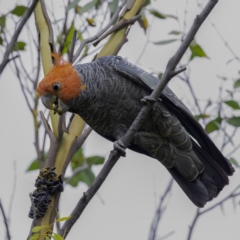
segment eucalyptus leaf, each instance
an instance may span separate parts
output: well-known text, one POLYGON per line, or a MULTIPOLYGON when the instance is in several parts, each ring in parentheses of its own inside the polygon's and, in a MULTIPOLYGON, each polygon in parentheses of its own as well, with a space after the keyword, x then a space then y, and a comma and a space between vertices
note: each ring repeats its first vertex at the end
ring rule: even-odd
POLYGON ((85 5, 81 8, 79 13, 82 14, 89 11, 91 9, 95 6, 97 5, 98 1, 99 0, 94 0, 90 2, 85 5))
MULTIPOLYGON (((39 170, 39 163, 38 159, 34 159, 26 171, 29 172, 27 171, 39 170)), ((44 153, 43 159, 44 157, 44 162, 46 162, 47 157, 47 153, 44 153)))
POLYGON ((95 178, 95 176, 91 169, 92 168, 89 168, 85 169, 80 172, 71 178, 69 182, 68 180, 68 184, 69 184, 74 187, 78 186, 79 181, 80 182, 84 182, 85 183, 89 186, 91 185, 95 178))
POLYGON ((239 165, 237 161, 233 158, 231 157, 230 159, 231 163, 237 167, 239 167, 239 165))
POLYGON ((13 47, 13 51, 21 51, 25 50, 26 43, 25 42, 19 41, 18 43, 17 41, 13 47))
POLYGON ((48 226, 36 226, 34 227, 33 227, 31 231, 35 233, 38 232, 43 229, 48 228, 50 227, 48 226))
POLYGON ((108 7, 110 11, 110 17, 111 19, 116 10, 118 6, 118 0, 115 0, 111 1, 108 5, 108 7))
POLYGON ((229 118, 227 121, 229 124, 235 127, 240 127, 240 117, 234 117, 236 116, 229 118))
POLYGON ((23 15, 27 9, 27 7, 22 5, 18 5, 20 6, 16 6, 11 12, 13 14, 19 17, 23 16, 23 15))
POLYGON ((6 24, 6 18, 7 17, 4 16, 0 17, 0 21, 1 31, 5 28, 6 24))
POLYGON ((208 123, 205 128, 206 132, 209 133, 213 132, 220 129, 221 125, 222 119, 221 117, 217 117, 217 118, 209 122, 208 123))
POLYGON ((86 159, 86 163, 87 162, 89 166, 96 165, 100 165, 104 163, 104 157, 98 156, 91 156, 93 157, 89 157, 86 159))
POLYGON ((197 121, 199 121, 201 119, 205 119, 210 117, 210 115, 203 113, 202 114, 196 115, 194 116, 197 121))
POLYGON ((240 86, 240 79, 237 79, 234 83, 234 88, 239 88, 240 86))
POLYGON ((69 216, 60 218, 55 221, 57 222, 65 221, 71 218, 72 216, 71 215, 69 216))
POLYGON ((199 44, 197 44, 195 40, 193 40, 190 45, 189 47, 192 53, 190 59, 191 60, 195 57, 203 57, 207 58, 207 56, 203 49, 202 48, 199 44))
POLYGON ((168 39, 170 40, 166 40, 155 42, 153 42, 153 44, 158 45, 163 45, 171 43, 176 41, 179 39, 168 39))
POLYGON ((66 37, 64 44, 63 50, 62 51, 62 55, 63 55, 68 52, 71 46, 73 35, 73 33, 75 29, 74 25, 73 23, 69 29, 68 29, 66 37))
POLYGON ((75 8, 78 4, 80 0, 75 0, 69 4, 67 10, 68 11, 73 8, 75 8))
POLYGON ((174 30, 168 33, 170 35, 180 35, 182 33, 179 31, 174 30))
POLYGON ((162 13, 161 13, 158 11, 154 9, 149 10, 149 12, 154 16, 160 19, 165 19, 166 17, 166 15, 162 13))
POLYGON ((80 148, 74 155, 71 160, 71 164, 72 170, 73 170, 79 167, 83 164, 84 160, 84 156, 82 148, 80 148))
POLYGON ((233 100, 227 100, 229 101, 224 101, 225 104, 229 106, 233 109, 240 109, 239 103, 233 100))

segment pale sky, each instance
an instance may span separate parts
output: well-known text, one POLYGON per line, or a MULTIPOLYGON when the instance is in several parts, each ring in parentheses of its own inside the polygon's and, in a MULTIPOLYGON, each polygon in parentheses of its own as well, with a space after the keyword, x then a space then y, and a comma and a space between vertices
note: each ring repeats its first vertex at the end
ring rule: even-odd
MULTIPOLYGON (((104 205, 100 200, 99 196, 94 197, 79 220, 72 229, 67 239, 102 240, 130 240, 134 239, 143 240, 148 239, 150 227, 159 199, 170 179, 170 175, 161 164, 153 159, 127 150, 127 157, 120 159, 100 189, 99 194, 104 201, 104 205)), ((17 179, 11 212, 10 232, 13 240, 26 239, 32 220, 27 217, 30 206, 29 193, 33 191, 37 172, 25 173, 30 163, 36 156, 33 144, 33 125, 31 115, 28 110, 17 79, 7 66, 0 80, 0 107, 2 111, 0 129, 1 162, 0 175, 0 198, 7 213, 10 206, 14 180, 14 175, 17 179), (13 170, 16 163, 16 175, 13 170)), ((215 100, 219 89, 215 87, 220 83, 216 75, 222 75, 237 79, 239 68, 239 62, 225 64, 228 60, 234 58, 212 26, 213 22, 221 34, 238 56, 240 56, 239 44, 240 40, 239 26, 240 18, 239 12, 240 2, 236 0, 227 1, 221 0, 211 14, 198 33, 196 38, 207 54, 210 59, 194 59, 190 66, 192 83, 198 99, 206 100, 210 97, 215 100)), ((224 214, 219 207, 200 218, 193 234, 193 240, 211 239, 226 240, 224 239, 239 240, 240 232, 239 228, 240 218, 240 210, 239 205, 234 209, 231 200, 224 205, 224 214)), ((168 239, 173 240, 186 239, 196 208, 185 195, 179 187, 174 183, 171 195, 167 202, 167 208, 158 229, 158 238, 174 231, 168 239)), ((152 42, 173 38, 167 34, 172 30, 179 30, 182 26, 186 0, 152 0, 154 8, 162 12, 177 15, 180 23, 174 20, 155 20, 149 37, 152 42)), ((168 45, 158 46, 149 44, 144 55, 138 65, 150 71, 163 72, 168 59, 173 55, 180 43, 176 42, 168 45)), ((145 43, 143 31, 136 23, 130 31, 128 42, 118 54, 135 63, 145 43)), ((77 189, 67 185, 60 201, 60 210, 61 216, 68 216, 87 187, 81 183, 77 189)), ((112 148, 112 144, 95 133, 92 133, 84 146, 85 156, 100 155, 107 157, 112 148)), ((188 89, 179 79, 175 77, 169 85, 190 108, 194 105, 188 89)), ((218 198, 207 204, 206 209, 224 198, 239 182, 239 171, 236 171, 229 184, 220 194, 218 198)), ((195 1, 188 1, 186 30, 200 11, 195 1)), ((2 0, 0 14, 12 9, 15 1, 2 0)), ((2 217, 0 215, 0 239, 4 239, 5 233, 2 217)), ((219 147, 221 138, 216 134, 209 135, 219 147)), ((55 12, 61 16, 62 7, 56 7, 55 12)), ((25 64, 30 64, 30 58, 25 58, 25 64)), ((240 161, 238 151, 233 156, 240 161)), ((234 140, 238 144, 240 137, 236 136, 234 140)), ((24 32, 19 39, 26 39, 24 32)), ((33 16, 31 27, 35 26, 33 16)), ((224 155, 229 152, 230 148, 225 150, 224 155)), ((95 168, 95 173, 99 172, 100 168, 95 168)), ((189 52, 183 62, 189 57, 189 52)), ((42 105, 40 110, 45 109, 42 105)))

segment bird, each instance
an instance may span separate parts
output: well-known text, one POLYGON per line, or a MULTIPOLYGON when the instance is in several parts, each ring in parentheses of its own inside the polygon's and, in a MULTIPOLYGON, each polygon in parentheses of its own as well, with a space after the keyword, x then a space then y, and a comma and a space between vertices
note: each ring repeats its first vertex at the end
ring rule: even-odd
MULTIPOLYGON (((125 147, 120 140, 125 134, 149 96, 153 90, 161 80, 128 61, 120 56, 105 56, 88 63, 74 65, 64 59, 58 53, 53 53, 55 64, 50 71, 39 83, 37 90, 44 106, 60 114, 68 111, 78 115, 96 132, 108 140, 114 142, 114 148, 125 154, 125 147)), ((234 172, 231 162, 223 155, 190 111, 167 85, 154 104, 149 114, 135 134, 128 148, 136 152, 152 157, 163 164, 191 201, 198 207, 202 207, 218 195, 221 190, 229 183, 229 178, 234 172)))

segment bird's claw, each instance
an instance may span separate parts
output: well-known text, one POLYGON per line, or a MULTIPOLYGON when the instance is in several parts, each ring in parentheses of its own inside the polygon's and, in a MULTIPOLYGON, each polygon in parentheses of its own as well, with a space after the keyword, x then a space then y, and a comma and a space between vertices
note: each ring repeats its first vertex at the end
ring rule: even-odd
POLYGON ((146 96, 142 98, 141 101, 141 102, 145 104, 149 102, 156 102, 158 101, 150 96, 146 96))
POLYGON ((126 147, 124 145, 121 140, 117 140, 119 141, 115 141, 114 144, 114 149, 120 152, 121 156, 124 157, 126 156, 126 150, 125 152, 126 147))

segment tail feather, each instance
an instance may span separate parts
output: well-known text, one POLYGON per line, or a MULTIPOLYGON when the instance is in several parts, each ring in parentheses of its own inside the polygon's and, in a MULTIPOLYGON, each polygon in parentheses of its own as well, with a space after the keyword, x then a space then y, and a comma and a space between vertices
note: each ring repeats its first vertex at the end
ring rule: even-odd
POLYGON ((216 197, 223 188, 229 182, 228 177, 224 170, 213 160, 211 156, 210 156, 193 141, 193 151, 197 156, 204 166, 204 170, 195 180, 190 182, 183 177, 176 169, 172 168, 168 170, 179 185, 185 193, 194 204, 199 207, 203 207, 206 203, 216 197))

